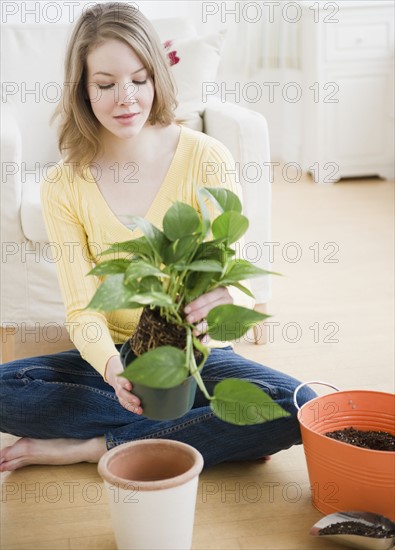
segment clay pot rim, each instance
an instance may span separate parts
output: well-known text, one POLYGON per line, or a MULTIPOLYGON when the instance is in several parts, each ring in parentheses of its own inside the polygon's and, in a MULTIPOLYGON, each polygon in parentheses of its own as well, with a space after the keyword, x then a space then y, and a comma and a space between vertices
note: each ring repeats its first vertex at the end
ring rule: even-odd
POLYGON ((134 489, 141 491, 163 490, 173 488, 185 484, 200 474, 203 468, 204 463, 203 458, 199 451, 190 445, 175 440, 159 439, 149 439, 145 440, 137 440, 119 445, 108 451, 100 458, 98 465, 98 471, 102 478, 109 483, 123 489, 129 490, 134 489), (182 474, 169 478, 156 481, 141 481, 122 478, 113 474, 109 470, 109 466, 112 460, 129 454, 130 449, 148 446, 157 446, 161 448, 172 448, 180 452, 190 455, 193 460, 193 464, 191 468, 182 474))

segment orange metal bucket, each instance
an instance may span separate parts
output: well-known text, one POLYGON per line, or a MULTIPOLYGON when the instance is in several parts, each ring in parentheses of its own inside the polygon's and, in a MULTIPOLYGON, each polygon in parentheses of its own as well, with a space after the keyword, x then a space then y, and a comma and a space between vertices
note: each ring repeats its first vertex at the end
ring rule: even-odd
MULTIPOLYGON (((342 391, 314 399, 304 404, 298 412, 312 495, 312 501, 315 507, 326 515, 337 511, 358 510, 379 513, 395 521, 395 452, 377 451, 354 446, 326 437, 324 433, 349 427, 362 430, 384 431, 395 435, 395 395, 388 393, 373 391, 342 391)), ((295 389, 294 402, 297 407, 297 393, 302 386, 321 382, 306 382, 295 389)), ((331 384, 324 384, 336 389, 331 384)))

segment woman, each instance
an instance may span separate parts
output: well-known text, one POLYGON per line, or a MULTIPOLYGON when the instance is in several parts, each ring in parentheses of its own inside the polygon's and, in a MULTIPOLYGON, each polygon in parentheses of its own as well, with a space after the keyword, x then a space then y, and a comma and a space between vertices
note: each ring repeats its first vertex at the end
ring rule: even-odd
MULTIPOLYGON (((144 16, 128 4, 108 3, 89 8, 77 21, 68 47, 63 100, 55 113, 61 116, 59 146, 64 158, 42 184, 42 202, 49 238, 62 248, 61 259, 57 262, 58 276, 67 312, 68 330, 77 349, 52 355, 19 360, 3 365, 1 371, 1 431, 22 437, 16 443, 1 452, 0 471, 13 470, 29 464, 67 464, 85 461, 96 463, 106 450, 130 440, 145 438, 171 438, 191 444, 203 454, 206 466, 228 460, 251 460, 274 453, 300 442, 300 434, 291 395, 299 381, 238 356, 229 348, 214 344, 202 375, 209 390, 222 378, 237 377, 253 381, 293 415, 257 426, 239 427, 223 422, 213 415, 204 397, 198 390, 193 409, 182 418, 171 421, 155 421, 147 419, 129 381, 117 375, 123 370, 119 355, 120 346, 131 334, 138 320, 136 310, 111 312, 107 315, 85 309, 100 282, 87 275, 109 243, 139 237, 138 231, 126 224, 131 214, 143 216, 159 226, 165 212, 173 200, 181 200, 196 207, 194 184, 226 187, 241 194, 229 170, 224 183, 219 172, 208 179, 204 171, 209 162, 232 167, 232 157, 222 144, 204 134, 181 126, 175 119, 175 92, 166 57, 155 32, 144 16)), ((201 329, 205 317, 213 307, 234 301, 226 288, 220 288, 199 297, 185 308, 187 319, 201 329)), ((300 393, 301 404, 315 396, 305 387, 300 393)))

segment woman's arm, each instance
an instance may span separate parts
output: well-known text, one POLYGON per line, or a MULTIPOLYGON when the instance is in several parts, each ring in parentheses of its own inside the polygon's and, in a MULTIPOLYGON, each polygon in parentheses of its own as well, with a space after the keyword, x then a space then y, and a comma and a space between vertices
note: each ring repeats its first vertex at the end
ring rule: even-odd
POLYGON ((62 167, 62 177, 54 177, 55 172, 49 172, 41 187, 41 200, 49 241, 55 244, 59 252, 56 264, 58 278, 66 310, 67 326, 71 339, 83 358, 104 376, 106 367, 110 357, 120 355, 109 332, 106 316, 97 311, 85 309, 97 289, 100 282, 96 277, 86 275, 94 267, 89 257, 89 243, 83 226, 78 218, 76 205, 71 190, 71 185, 64 166, 60 165, 56 168, 62 167))

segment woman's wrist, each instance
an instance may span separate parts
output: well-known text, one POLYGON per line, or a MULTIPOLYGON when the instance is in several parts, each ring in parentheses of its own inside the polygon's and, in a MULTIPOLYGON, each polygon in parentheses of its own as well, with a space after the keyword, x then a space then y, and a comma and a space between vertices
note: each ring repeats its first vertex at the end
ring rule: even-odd
POLYGON ((104 373, 104 379, 109 385, 113 386, 115 378, 119 373, 123 371, 123 366, 120 359, 120 355, 111 356, 107 362, 104 373))

